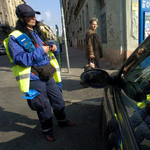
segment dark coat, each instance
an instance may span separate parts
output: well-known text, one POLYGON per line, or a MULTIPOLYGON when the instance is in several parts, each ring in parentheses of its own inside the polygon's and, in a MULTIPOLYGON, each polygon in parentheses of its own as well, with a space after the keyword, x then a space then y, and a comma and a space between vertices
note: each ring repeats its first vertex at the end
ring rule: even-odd
POLYGON ((147 124, 148 128, 150 124, 150 115, 148 114, 147 113, 146 107, 143 107, 143 108, 135 110, 133 114, 130 118, 131 122, 133 126, 133 127, 137 127, 138 126, 142 123, 143 123, 143 121, 147 124), (138 114, 142 117, 141 118, 136 116, 138 115, 136 114, 138 114))
POLYGON ((103 57, 102 52, 102 47, 98 36, 95 31, 94 31, 90 29, 86 34, 86 45, 85 54, 85 58, 87 59, 90 57, 88 56, 93 54, 97 59, 98 61, 98 59, 103 57))

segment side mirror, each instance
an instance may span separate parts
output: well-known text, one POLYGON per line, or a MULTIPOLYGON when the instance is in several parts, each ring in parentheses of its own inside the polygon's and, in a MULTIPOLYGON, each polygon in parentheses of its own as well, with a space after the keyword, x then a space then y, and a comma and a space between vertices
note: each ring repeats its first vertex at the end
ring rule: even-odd
POLYGON ((111 82, 111 78, 107 72, 103 70, 99 69, 91 69, 93 70, 89 70, 87 71, 82 73, 81 76, 81 81, 86 85, 90 87, 97 88, 103 88, 111 82))

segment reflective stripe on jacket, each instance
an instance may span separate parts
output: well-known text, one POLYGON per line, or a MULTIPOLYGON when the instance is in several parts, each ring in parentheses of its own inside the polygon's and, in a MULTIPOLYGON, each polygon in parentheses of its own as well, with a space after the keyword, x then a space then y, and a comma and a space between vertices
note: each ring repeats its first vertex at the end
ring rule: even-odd
POLYGON ((8 48, 9 37, 12 35, 13 36, 16 38, 22 34, 23 33, 17 30, 16 30, 14 31, 10 34, 9 34, 8 38, 6 38, 3 42, 6 49, 6 53, 9 58, 12 65, 13 72, 16 79, 19 85, 21 91, 24 93, 29 91, 30 79, 30 77, 31 67, 23 67, 18 65, 14 65, 13 62, 13 61, 10 55, 8 48))
POLYGON ((146 106, 146 102, 147 101, 150 101, 150 94, 147 94, 146 97, 146 101, 145 101, 141 102, 138 102, 137 106, 140 108, 142 108, 146 106))
POLYGON ((61 78, 59 65, 56 59, 54 54, 50 51, 49 50, 50 59, 51 57, 50 61, 51 65, 56 69, 56 71, 53 76, 54 80, 59 83, 60 81, 61 83, 61 78))

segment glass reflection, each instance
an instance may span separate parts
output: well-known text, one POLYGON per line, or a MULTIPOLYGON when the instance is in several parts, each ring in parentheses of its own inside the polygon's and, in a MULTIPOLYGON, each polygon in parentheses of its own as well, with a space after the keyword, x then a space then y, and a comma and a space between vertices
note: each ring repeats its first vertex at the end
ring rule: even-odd
POLYGON ((129 111, 132 109, 126 106, 127 110, 128 108, 128 113, 130 117, 130 118, 131 124, 135 132, 136 137, 139 143, 141 143, 142 148, 146 149, 150 147, 149 141, 150 139, 150 41, 150 35, 137 49, 129 58, 124 65, 122 69, 121 76, 121 77, 118 82, 126 95, 132 100, 136 101, 137 105, 133 113, 129 111), (133 114, 130 116, 130 113, 133 114))
POLYGON ((87 85, 91 87, 98 88, 102 88, 106 86, 108 84, 110 77, 107 72, 104 71, 99 69, 92 69, 94 70, 90 70, 86 72, 81 75, 81 80, 87 85))
POLYGON ((120 84, 127 95, 132 99, 139 102, 140 101, 142 101, 147 98, 146 97, 147 92, 146 91, 149 86, 150 88, 150 44, 148 40, 149 39, 150 41, 150 37, 148 37, 138 49, 132 54, 124 65, 123 70, 122 68, 121 79, 120 78, 121 83, 120 84))
POLYGON ((140 143, 142 143, 144 139, 150 140, 150 101, 144 104, 146 105, 143 107, 142 107, 139 105, 135 110, 130 118, 130 119, 132 125, 135 130, 135 132, 137 139, 140 143))
POLYGON ((146 51, 146 47, 145 46, 141 46, 143 47, 140 47, 136 53, 130 57, 126 64, 125 63, 125 67, 123 69, 123 74, 124 74, 137 62, 140 58, 143 52, 144 53, 146 51))
POLYGON ((108 139, 108 149, 111 150, 115 148, 116 149, 120 149, 121 147, 121 140, 122 142, 119 128, 118 122, 115 117, 115 115, 113 115, 113 116, 109 122, 108 123, 107 130, 107 134, 109 138, 108 139))

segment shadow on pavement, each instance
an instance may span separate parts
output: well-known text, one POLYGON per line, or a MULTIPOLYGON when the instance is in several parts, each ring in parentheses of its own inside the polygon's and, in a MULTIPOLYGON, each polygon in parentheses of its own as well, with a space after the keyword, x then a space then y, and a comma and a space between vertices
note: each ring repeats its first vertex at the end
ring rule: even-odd
MULTIPOLYGON (((0 120, 3 120, 0 124, 0 130, 1 134, 0 141, 0 149, 3 150, 3 149, 10 150, 42 150, 40 149, 45 150, 49 149, 56 150, 97 150, 101 147, 99 131, 98 127, 99 111, 100 108, 98 106, 82 105, 71 105, 67 104, 66 108, 67 118, 72 120, 76 123, 74 127, 58 127, 56 119, 54 117, 54 129, 56 136, 56 141, 52 142, 47 141, 43 136, 40 128, 39 121, 36 119, 32 119, 28 118, 28 116, 21 115, 14 112, 9 112, 2 108, 0 108, 0 120)), ((33 113, 33 111, 30 112, 33 113)))
MULTIPOLYGON (((9 59, 7 55, 2 55, 4 56, 0 56, 1 61, 0 62, 0 67, 4 67, 11 68, 11 65, 9 59)), ((6 70, 7 70, 7 69, 6 68, 6 70)), ((9 70, 9 69, 8 68, 8 70, 9 70)))
POLYGON ((63 90, 69 91, 73 91, 82 89, 84 88, 80 85, 80 81, 79 80, 65 79, 63 78, 62 82, 62 86, 63 90))
MULTIPOLYGON (((75 127, 70 127, 62 128, 58 127, 57 122, 55 118, 53 119, 55 135, 56 135, 56 142, 50 142, 45 139, 42 133, 39 121, 38 120, 36 112, 33 111, 28 108, 26 101, 21 99, 22 93, 20 93, 17 83, 14 81, 13 74, 8 72, 11 67, 8 59, 5 61, 6 56, 1 56, 1 61, 0 65, 7 68, 0 68, 5 70, 1 73, 5 79, 7 74, 7 78, 6 82, 3 77, 1 83, 0 92, 1 97, 0 100, 0 150, 62 150, 100 150, 102 145, 100 141, 101 139, 99 132, 98 124, 99 118, 99 112, 100 106, 96 105, 81 105, 81 103, 74 104, 66 103, 66 110, 67 118, 75 122, 75 127), (11 86, 9 85, 14 84, 11 86)), ((79 69, 79 74, 75 69, 71 75, 66 73, 63 79, 63 94, 64 98, 85 101, 101 101, 101 90, 97 89, 87 88, 83 88, 79 83, 80 79, 79 78, 81 72, 82 72, 81 68, 85 65, 86 60, 84 58, 83 52, 79 53, 75 49, 71 56, 71 67, 77 68, 79 69)), ((65 64, 65 60, 63 60, 63 64, 65 64)))

